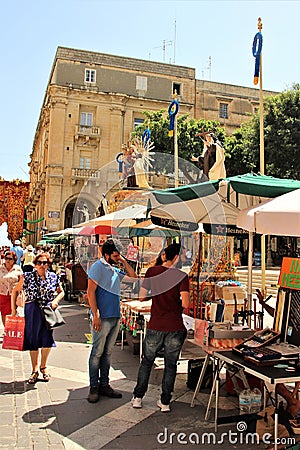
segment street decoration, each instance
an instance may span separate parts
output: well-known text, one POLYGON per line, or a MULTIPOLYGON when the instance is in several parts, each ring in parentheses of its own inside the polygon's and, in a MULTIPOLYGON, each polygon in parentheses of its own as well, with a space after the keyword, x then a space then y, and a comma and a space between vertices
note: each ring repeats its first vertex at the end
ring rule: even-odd
POLYGON ((260 63, 263 40, 263 39, 261 31, 262 27, 261 20, 259 17, 258 22, 258 27, 260 31, 256 33, 256 34, 253 41, 252 49, 252 53, 255 59, 254 82, 254 85, 257 85, 259 80, 260 72, 260 63))

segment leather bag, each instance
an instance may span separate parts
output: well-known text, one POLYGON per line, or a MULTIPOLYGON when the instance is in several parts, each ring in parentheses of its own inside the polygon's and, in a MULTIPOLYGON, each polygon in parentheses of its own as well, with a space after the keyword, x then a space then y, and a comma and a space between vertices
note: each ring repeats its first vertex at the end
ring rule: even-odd
POLYGON ((65 324, 65 321, 62 316, 60 312, 57 307, 54 311, 49 304, 45 306, 41 306, 42 313, 43 315, 48 329, 52 329, 60 326, 65 324))

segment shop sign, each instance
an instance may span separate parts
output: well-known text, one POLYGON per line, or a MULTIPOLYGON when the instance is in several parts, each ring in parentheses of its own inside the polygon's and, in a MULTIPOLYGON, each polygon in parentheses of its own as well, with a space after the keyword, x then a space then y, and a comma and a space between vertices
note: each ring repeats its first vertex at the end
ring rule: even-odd
POLYGON ((279 280, 279 286, 283 288, 293 289, 298 290, 300 289, 300 258, 283 257, 279 280))
POLYGON ((48 218, 50 218, 59 219, 60 217, 60 211, 48 211, 48 218))

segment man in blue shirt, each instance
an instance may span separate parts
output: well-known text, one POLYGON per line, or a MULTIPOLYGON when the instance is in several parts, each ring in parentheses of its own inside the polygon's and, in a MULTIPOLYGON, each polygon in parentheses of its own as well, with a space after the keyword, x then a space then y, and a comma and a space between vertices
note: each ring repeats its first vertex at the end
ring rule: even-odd
POLYGON ((20 244, 21 244, 20 240, 16 240, 14 241, 14 245, 15 246, 11 247, 11 251, 15 252, 17 256, 17 260, 16 264, 20 266, 21 266, 21 259, 24 253, 22 248, 20 244))
POLYGON ((88 282, 87 295, 91 311, 92 347, 89 360, 89 368, 90 388, 88 399, 89 403, 96 403, 99 399, 99 395, 102 395, 113 398, 121 398, 122 394, 112 389, 109 382, 110 356, 119 331, 120 311, 120 285, 122 281, 126 282, 135 281, 137 276, 133 269, 121 255, 113 240, 109 239, 102 245, 102 257, 93 264, 88 273, 88 282), (120 263, 123 265, 125 272, 114 266, 120 263))

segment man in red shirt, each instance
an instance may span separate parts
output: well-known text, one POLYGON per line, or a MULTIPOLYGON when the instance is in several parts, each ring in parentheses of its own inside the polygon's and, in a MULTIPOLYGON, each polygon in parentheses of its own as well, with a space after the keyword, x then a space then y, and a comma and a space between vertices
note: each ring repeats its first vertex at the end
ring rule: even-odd
POLYGON ((182 316, 183 308, 189 308, 189 282, 187 274, 175 267, 180 261, 180 256, 181 248, 180 244, 171 244, 165 249, 166 261, 162 265, 150 267, 147 271, 141 287, 139 296, 141 301, 146 300, 150 297, 152 297, 151 316, 143 343, 143 355, 138 374, 137 384, 134 389, 133 396, 131 403, 134 408, 142 408, 142 398, 147 391, 149 379, 152 367, 156 357, 159 352, 164 348, 164 370, 162 382, 162 390, 161 399, 156 403, 162 412, 170 412, 170 404, 176 376, 177 363, 179 358, 181 349, 187 333, 183 321, 182 316))

